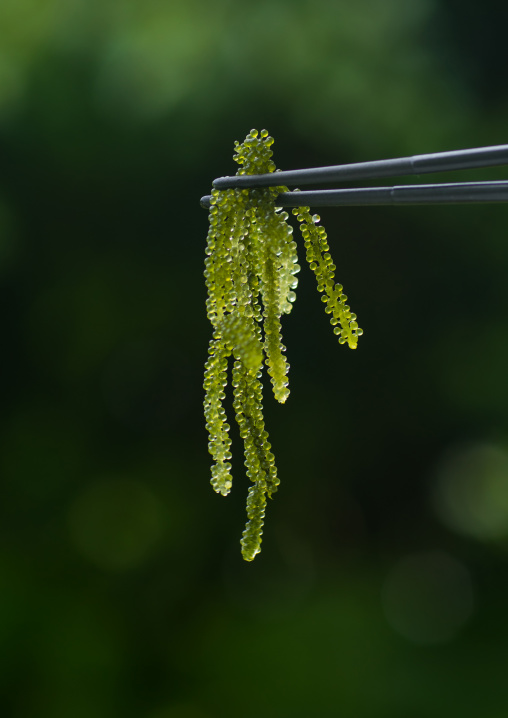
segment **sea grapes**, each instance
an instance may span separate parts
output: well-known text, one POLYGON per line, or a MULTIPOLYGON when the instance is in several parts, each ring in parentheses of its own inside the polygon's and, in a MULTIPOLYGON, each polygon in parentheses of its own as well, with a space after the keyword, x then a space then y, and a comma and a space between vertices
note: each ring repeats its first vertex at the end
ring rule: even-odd
MULTIPOLYGON (((213 328, 205 370, 205 416, 209 439, 209 451, 213 458, 211 483, 216 492, 226 496, 232 488, 230 438, 224 403, 229 356, 233 356, 232 382, 234 411, 244 445, 246 474, 252 483, 247 500, 247 523, 241 539, 242 556, 250 562, 260 550, 266 502, 278 488, 279 480, 262 413, 262 369, 266 365, 275 398, 283 404, 289 395, 287 374, 289 369, 281 334, 281 315, 290 313, 295 299, 299 269, 296 244, 287 213, 275 205, 275 199, 286 187, 278 186, 258 189, 212 191, 204 275, 208 291, 207 314, 213 328)), ((334 282, 335 267, 328 249, 326 230, 318 225, 319 215, 311 215, 308 206, 293 210, 299 221, 309 263, 317 278, 318 288, 340 342, 355 348, 362 332, 348 306, 342 285, 334 282)), ((251 130, 243 143, 235 142, 234 160, 241 166, 237 174, 262 174, 275 172, 271 148, 273 141, 266 130, 251 130)))

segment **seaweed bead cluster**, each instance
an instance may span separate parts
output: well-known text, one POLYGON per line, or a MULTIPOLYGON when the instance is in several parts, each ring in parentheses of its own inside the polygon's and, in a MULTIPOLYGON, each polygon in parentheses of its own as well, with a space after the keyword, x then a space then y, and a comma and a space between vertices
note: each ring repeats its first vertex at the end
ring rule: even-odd
MULTIPOLYGON (((232 376, 233 406, 244 448, 246 471, 251 483, 247 500, 247 523, 241 539, 242 556, 249 561, 260 551, 267 496, 271 498, 279 483, 269 437, 265 428, 262 409, 262 370, 266 366, 275 398, 283 404, 289 396, 287 373, 289 369, 281 333, 281 315, 290 313, 296 296, 299 269, 296 244, 287 213, 275 205, 275 199, 286 187, 278 186, 258 189, 212 191, 204 275, 208 291, 207 314, 213 328, 204 377, 206 426, 209 434, 209 451, 212 456, 211 483, 217 493, 227 495, 232 488, 230 430, 224 406, 229 358, 233 360, 232 376)), ((334 281, 335 266, 330 257, 324 227, 318 226, 319 216, 310 214, 309 208, 301 207, 294 211, 300 224, 309 263, 316 275, 318 286, 339 342, 355 348, 362 332, 348 306, 342 286, 334 281)), ((267 174, 276 170, 272 157, 273 140, 266 131, 251 130, 243 143, 236 142, 234 160, 240 165, 237 174, 267 174)))
POLYGON ((353 349, 357 348, 358 337, 363 334, 363 330, 358 326, 356 314, 352 313, 346 302, 347 298, 343 291, 343 286, 335 282, 335 271, 336 267, 329 252, 326 229, 322 226, 317 226, 321 219, 318 214, 310 215, 310 207, 293 208, 293 214, 297 216, 304 241, 306 250, 306 258, 317 279, 318 290, 322 295, 321 299, 326 306, 325 312, 331 315, 330 322, 334 328, 334 334, 338 335, 340 344, 348 343, 349 347, 353 349))

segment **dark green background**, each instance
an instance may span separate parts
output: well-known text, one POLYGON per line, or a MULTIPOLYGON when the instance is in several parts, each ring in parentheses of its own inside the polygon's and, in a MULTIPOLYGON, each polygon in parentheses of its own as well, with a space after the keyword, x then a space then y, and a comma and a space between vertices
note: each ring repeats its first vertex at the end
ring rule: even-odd
MULTIPOLYGON (((290 400, 280 407, 266 390, 265 413, 282 482, 269 507, 262 552, 251 565, 242 562, 239 545, 247 486, 238 434, 233 430, 235 485, 227 500, 212 493, 202 406, 202 369, 211 332, 206 320, 203 266, 207 218, 199 203, 214 177, 234 172, 233 144, 255 126, 273 134, 276 166, 285 169, 506 143, 508 111, 507 3, 465 0, 264 0, 252 3, 229 0, 2 0, 0 7, 0 299, 2 307, 0 569, 0 714, 6 718, 408 718, 502 718, 508 714, 508 378, 508 208, 504 206, 321 210, 338 273, 365 333, 355 353, 336 343, 308 268, 302 268, 295 309, 282 325, 290 369, 290 400)), ((421 180, 506 178, 505 168, 421 180)))

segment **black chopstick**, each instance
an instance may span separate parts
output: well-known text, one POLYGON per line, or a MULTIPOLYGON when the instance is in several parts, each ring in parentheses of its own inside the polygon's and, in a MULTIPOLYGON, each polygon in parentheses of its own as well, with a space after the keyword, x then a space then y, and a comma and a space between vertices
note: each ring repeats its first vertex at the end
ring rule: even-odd
POLYGON ((401 176, 487 167, 508 164, 508 145, 495 146, 420 155, 409 157, 324 167, 283 171, 261 175, 238 175, 218 178, 214 180, 213 185, 216 189, 261 187, 282 185, 287 186, 301 186, 322 183, 401 176))
MULTIPOLYGON (((288 207, 309 206, 313 207, 336 206, 419 205, 456 204, 498 203, 508 202, 508 181, 493 181, 491 182, 478 182, 422 185, 407 185, 388 187, 358 188, 287 192, 279 194, 275 200, 275 206, 288 207)), ((209 209, 211 194, 201 198, 201 206, 209 209)))

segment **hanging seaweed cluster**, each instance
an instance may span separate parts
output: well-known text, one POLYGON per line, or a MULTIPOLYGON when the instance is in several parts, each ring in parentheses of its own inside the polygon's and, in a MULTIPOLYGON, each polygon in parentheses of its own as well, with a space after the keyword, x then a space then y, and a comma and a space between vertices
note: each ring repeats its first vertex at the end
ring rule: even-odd
MULTIPOLYGON (((209 438, 209 450, 213 458, 211 483, 217 493, 227 496, 232 486, 229 426, 223 404, 227 382, 228 358, 233 355, 232 381, 235 415, 244 444, 247 475, 252 482, 247 499, 247 524, 241 539, 242 556, 250 562, 260 550, 266 501, 277 489, 279 481, 262 413, 262 367, 266 364, 276 400, 284 404, 289 394, 287 375, 289 367, 284 355, 286 349, 282 342, 280 317, 291 312, 298 280, 295 275, 300 271, 292 228, 287 222, 288 214, 274 204, 276 196, 287 189, 281 186, 247 190, 230 189, 212 191, 204 275, 208 291, 207 314, 213 328, 205 370, 205 415, 209 438)), ((342 285, 334 282, 335 267, 328 250, 326 230, 318 225, 319 215, 311 215, 308 206, 295 209, 305 244, 308 261, 317 278, 318 288, 340 342, 355 348, 362 332, 348 306, 342 285)), ((271 149, 273 141, 266 130, 252 130, 243 143, 236 142, 234 160, 241 166, 237 174, 262 174, 276 171, 271 149)))

